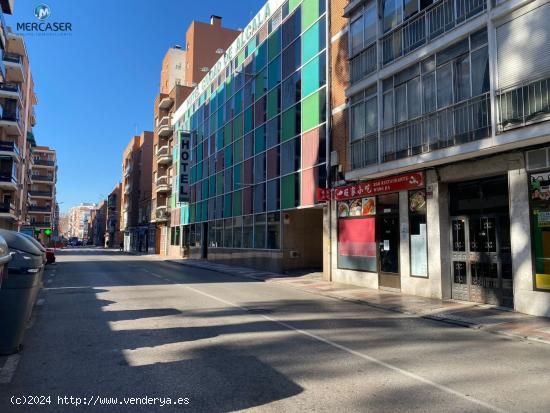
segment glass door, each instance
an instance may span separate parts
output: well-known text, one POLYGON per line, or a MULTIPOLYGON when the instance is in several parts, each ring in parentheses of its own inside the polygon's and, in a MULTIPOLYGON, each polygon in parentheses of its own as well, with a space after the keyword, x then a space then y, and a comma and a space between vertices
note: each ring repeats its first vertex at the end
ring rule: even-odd
POLYGON ((397 193, 380 196, 378 197, 377 204, 377 222, 379 269, 379 284, 380 288, 393 289, 400 290, 399 257, 399 241, 400 237, 399 228, 399 198, 397 193))

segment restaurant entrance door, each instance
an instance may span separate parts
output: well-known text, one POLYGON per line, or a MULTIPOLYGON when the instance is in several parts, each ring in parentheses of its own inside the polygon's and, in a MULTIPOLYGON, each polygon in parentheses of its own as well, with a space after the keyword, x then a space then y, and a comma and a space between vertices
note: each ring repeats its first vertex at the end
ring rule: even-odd
POLYGON ((379 266, 379 285, 380 289, 400 290, 401 286, 400 280, 399 261, 399 196, 397 192, 392 194, 382 195, 377 198, 377 223, 379 266))

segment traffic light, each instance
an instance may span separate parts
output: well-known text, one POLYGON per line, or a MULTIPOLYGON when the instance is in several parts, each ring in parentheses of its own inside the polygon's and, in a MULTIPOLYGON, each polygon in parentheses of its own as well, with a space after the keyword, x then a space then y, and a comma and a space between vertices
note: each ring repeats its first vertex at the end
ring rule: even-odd
POLYGON ((47 229, 44 229, 44 234, 47 236, 51 236, 52 232, 53 231, 49 228, 45 228, 47 229))

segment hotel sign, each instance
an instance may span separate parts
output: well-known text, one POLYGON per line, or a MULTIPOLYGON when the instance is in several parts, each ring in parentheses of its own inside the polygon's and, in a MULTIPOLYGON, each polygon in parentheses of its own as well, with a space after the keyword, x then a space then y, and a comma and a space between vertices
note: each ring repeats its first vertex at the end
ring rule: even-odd
POLYGON ((271 16, 273 12, 277 10, 284 2, 284 0, 269 0, 249 23, 233 43, 228 48, 223 55, 214 65, 179 108, 173 118, 174 125, 208 87, 212 82, 239 53, 246 45, 257 33, 264 23, 266 23, 271 16))
POLYGON ((191 152, 190 148, 191 144, 190 140, 192 135, 188 132, 179 131, 179 135, 180 139, 179 145, 180 149, 179 170, 179 202, 189 202, 189 184, 190 180, 189 178, 190 168, 191 152))

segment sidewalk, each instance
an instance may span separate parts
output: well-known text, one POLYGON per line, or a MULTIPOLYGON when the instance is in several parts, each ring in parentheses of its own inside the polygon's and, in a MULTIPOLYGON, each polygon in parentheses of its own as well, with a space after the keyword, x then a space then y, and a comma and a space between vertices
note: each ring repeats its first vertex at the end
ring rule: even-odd
POLYGON ((271 282, 289 286, 313 293, 329 297, 363 304, 377 308, 444 322, 506 336, 550 344, 550 319, 542 317, 531 316, 491 306, 459 301, 434 299, 389 292, 344 284, 334 283, 323 280, 320 273, 297 275, 280 274, 198 260, 166 259, 169 262, 221 272, 231 275, 247 277, 266 282, 271 282))

